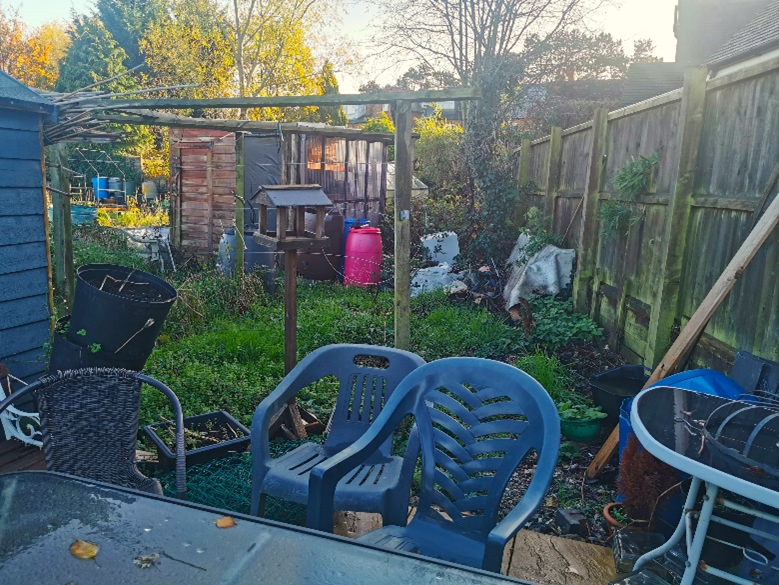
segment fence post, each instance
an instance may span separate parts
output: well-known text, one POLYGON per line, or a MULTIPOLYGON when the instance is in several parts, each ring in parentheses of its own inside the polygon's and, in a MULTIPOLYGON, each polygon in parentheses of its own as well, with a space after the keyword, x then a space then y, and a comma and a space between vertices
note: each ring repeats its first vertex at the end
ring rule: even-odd
MULTIPOLYGON (((521 142, 519 163, 517 170, 517 178, 520 189, 529 183, 530 177, 531 139, 523 139, 521 142)), ((525 202, 520 196, 517 201, 515 212, 515 221, 517 225, 522 225, 524 213, 526 207, 525 202)))
POLYGON ((55 288, 70 309, 72 305, 74 290, 74 266, 72 236, 72 229, 71 206, 69 193, 71 183, 69 173, 66 169, 68 162, 66 144, 59 143, 51 146, 50 151, 52 155, 51 166, 52 188, 57 190, 51 192, 54 247, 55 267, 55 288))
POLYGON ((654 367, 662 358, 671 343, 670 335, 678 310, 678 302, 695 178, 703 121, 707 82, 707 68, 694 68, 686 72, 682 96, 679 126, 680 143, 678 168, 675 185, 669 200, 661 246, 661 267, 657 291, 651 310, 649 329, 644 361, 647 366, 654 367))
POLYGON ((244 170, 245 159, 244 152, 244 139, 242 133, 236 133, 235 154, 236 152, 236 172, 235 197, 234 201, 235 207, 235 273, 236 277, 240 277, 243 273, 244 269, 244 253, 245 249, 244 234, 245 193, 244 184, 244 179, 245 175, 244 170))
POLYGON ((548 158, 546 162, 545 216, 554 216, 555 206, 560 180, 560 174, 562 162, 562 128, 556 126, 551 128, 548 158))
POLYGON ((394 305, 394 325, 395 347, 401 349, 409 349, 410 343, 410 223, 413 164, 413 149, 412 132, 413 122, 411 101, 397 101, 395 105, 396 118, 395 141, 395 163, 396 167, 395 182, 394 219, 395 236, 394 249, 394 278, 395 282, 394 305))
POLYGON ((606 141, 608 125, 608 108, 600 108, 595 111, 592 125, 591 144, 583 197, 581 204, 582 222, 578 243, 577 260, 577 269, 574 281, 573 292, 574 305, 578 312, 589 313, 596 296, 596 291, 592 289, 597 265, 598 227, 597 215, 599 198, 606 157, 606 141))

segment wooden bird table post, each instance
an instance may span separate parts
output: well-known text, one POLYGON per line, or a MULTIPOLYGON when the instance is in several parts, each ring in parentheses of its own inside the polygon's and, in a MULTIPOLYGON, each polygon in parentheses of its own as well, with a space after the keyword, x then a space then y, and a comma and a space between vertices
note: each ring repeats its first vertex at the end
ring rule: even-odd
MULTIPOLYGON (((285 263, 285 375, 295 367, 297 360, 297 269, 298 249, 325 248, 330 240, 324 236, 325 220, 325 208, 333 205, 319 185, 267 185, 261 187, 259 201, 259 230, 253 234, 256 243, 284 253, 285 263), (316 215, 315 232, 306 231, 305 226, 306 208, 312 208, 316 215), (269 231, 268 211, 271 208, 276 208, 276 232, 269 231)), ((298 437, 306 437, 305 424, 301 418, 293 397, 289 404, 289 411, 298 437)))

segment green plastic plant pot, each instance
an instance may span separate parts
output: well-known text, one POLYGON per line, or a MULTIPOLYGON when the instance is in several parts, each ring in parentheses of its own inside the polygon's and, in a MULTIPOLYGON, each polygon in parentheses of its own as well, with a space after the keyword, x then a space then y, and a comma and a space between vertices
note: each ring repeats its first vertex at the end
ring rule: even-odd
POLYGON ((560 422, 562 433, 569 439, 576 442, 586 443, 591 442, 597 438, 601 428, 602 419, 595 419, 593 420, 561 420, 560 422))

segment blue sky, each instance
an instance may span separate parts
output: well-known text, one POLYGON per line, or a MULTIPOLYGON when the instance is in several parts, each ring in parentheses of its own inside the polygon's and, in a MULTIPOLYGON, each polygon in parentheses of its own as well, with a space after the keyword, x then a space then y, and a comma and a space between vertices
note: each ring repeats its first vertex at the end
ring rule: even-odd
MULTIPOLYGON (((666 61, 674 61, 675 41, 672 29, 674 8, 678 0, 622 0, 619 6, 612 6, 604 9, 596 22, 603 30, 624 41, 627 53, 632 50, 632 40, 640 38, 652 38, 657 49, 655 53, 666 61)), ((3 6, 18 6, 22 17, 31 27, 54 20, 64 22, 68 21, 72 8, 79 12, 87 12, 92 4, 91 0, 72 0, 68 1, 46 0, 0 0, 3 6)), ((367 0, 347 0, 343 28, 343 33, 355 40, 369 37, 371 32, 366 29, 366 24, 371 21, 375 3, 367 0)), ((363 72, 356 75, 342 75, 340 80, 341 92, 355 92, 360 83, 369 80, 375 73, 363 72)), ((385 82, 392 81, 404 71, 390 69, 384 73, 378 81, 385 82)))

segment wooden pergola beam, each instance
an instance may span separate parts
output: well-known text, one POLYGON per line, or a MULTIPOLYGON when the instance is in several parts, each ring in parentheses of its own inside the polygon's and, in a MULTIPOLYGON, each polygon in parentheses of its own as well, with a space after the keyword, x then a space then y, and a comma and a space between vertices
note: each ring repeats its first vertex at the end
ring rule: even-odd
MULTIPOLYGON (((325 136, 335 138, 355 139, 390 144, 394 143, 394 134, 379 132, 365 132, 355 128, 316 127, 298 123, 281 123, 262 121, 219 119, 209 119, 188 117, 143 110, 137 114, 125 115, 96 114, 94 118, 103 122, 109 122, 132 125, 142 125, 183 128, 195 128, 233 132, 277 132, 280 128, 282 132, 325 136)), ((417 138, 418 134, 413 135, 417 138)))
POLYGON ((366 94, 330 94, 310 96, 239 97, 229 98, 216 98, 194 99, 178 98, 119 100, 100 98, 82 100, 79 105, 88 105, 94 108, 117 109, 187 109, 200 108, 225 109, 280 107, 329 106, 375 104, 382 104, 403 101, 430 102, 472 100, 481 98, 481 88, 463 87, 438 90, 407 91, 399 92, 381 92, 366 94))

